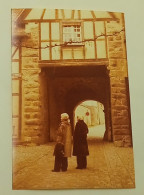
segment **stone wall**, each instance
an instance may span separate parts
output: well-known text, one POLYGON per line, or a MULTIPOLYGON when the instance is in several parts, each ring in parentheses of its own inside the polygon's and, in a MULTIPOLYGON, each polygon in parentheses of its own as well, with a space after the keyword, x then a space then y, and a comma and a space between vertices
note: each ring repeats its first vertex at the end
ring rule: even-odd
POLYGON ((22 47, 22 54, 21 58, 22 62, 22 93, 22 141, 26 141, 30 142, 39 143, 44 142, 45 138, 44 129, 45 131, 44 124, 44 119, 42 114, 44 111, 43 106, 44 102, 42 97, 42 93, 40 93, 40 82, 42 82, 39 75, 41 71, 39 67, 38 66, 39 54, 39 50, 37 49, 31 49, 34 48, 38 48, 39 38, 39 33, 38 24, 32 23, 30 23, 26 25, 25 30, 28 34, 30 31, 30 36, 27 40, 23 40, 22 45, 27 47, 22 47))
MULTIPOLYGON (((111 108, 112 120, 113 140, 116 142, 125 142, 125 145, 132 145, 131 134, 130 116, 129 113, 130 112, 129 105, 129 98, 127 88, 128 88, 127 77, 128 79, 127 62, 125 48, 125 36, 124 32, 122 32, 118 34, 113 36, 109 36, 107 37, 108 45, 109 67, 108 66, 110 79, 111 93, 111 108)), ((111 34, 117 31, 120 31, 123 27, 121 23, 111 22, 107 24, 107 32, 111 34)))

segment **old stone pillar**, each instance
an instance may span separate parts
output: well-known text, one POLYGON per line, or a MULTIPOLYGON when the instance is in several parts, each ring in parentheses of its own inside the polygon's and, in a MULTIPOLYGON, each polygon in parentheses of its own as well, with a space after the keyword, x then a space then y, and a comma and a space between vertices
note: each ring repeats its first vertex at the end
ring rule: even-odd
POLYGON ((45 106, 44 99, 44 95, 42 85, 44 85, 44 80, 43 82, 40 78, 41 69, 40 69, 38 64, 39 58, 39 25, 35 23, 28 23, 25 28, 25 31, 31 32, 30 35, 29 39, 25 40, 23 40, 22 45, 22 57, 21 55, 22 63, 22 73, 23 71, 22 80, 22 141, 31 143, 39 143, 37 144, 43 143, 47 140, 45 135, 46 131, 46 118, 44 107, 45 106))
POLYGON ((120 32, 121 29, 123 29, 123 25, 119 23, 113 22, 111 22, 107 24, 107 33, 121 32, 119 33, 118 33, 113 36, 108 36, 107 39, 108 45, 109 67, 108 66, 110 73, 110 85, 111 107, 112 121, 112 125, 113 141, 119 145, 122 146, 131 146, 132 142, 131 131, 129 109, 129 97, 127 91, 127 85, 126 81, 128 77, 127 68, 127 62, 125 48, 125 44, 124 40, 125 36, 124 31, 120 32))

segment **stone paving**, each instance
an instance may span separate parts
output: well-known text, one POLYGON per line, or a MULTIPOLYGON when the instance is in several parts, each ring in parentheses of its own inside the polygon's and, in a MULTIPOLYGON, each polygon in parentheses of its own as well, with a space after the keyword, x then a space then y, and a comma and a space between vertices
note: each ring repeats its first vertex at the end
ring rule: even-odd
POLYGON ((81 170, 75 169, 76 165, 76 159, 73 155, 69 160, 69 166, 67 172, 60 172, 56 173, 51 171, 53 168, 54 160, 53 151, 55 143, 51 142, 45 145, 36 146, 32 145, 26 146, 17 146, 13 147, 13 189, 76 189, 107 188, 113 188, 111 189, 120 188, 134 188, 135 186, 134 166, 133 153, 133 149, 130 147, 125 148, 121 147, 117 147, 111 142, 103 142, 102 139, 91 136, 88 139, 89 146, 89 150, 90 154, 87 159, 88 163, 87 169, 81 170))

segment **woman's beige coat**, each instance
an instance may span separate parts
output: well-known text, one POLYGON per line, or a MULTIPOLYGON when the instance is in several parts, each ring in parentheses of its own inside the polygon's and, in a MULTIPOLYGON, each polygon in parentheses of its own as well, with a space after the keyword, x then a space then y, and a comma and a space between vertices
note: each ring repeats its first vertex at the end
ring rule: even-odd
POLYGON ((63 120, 60 124, 59 128, 58 129, 57 135, 61 137, 61 141, 64 145, 64 157, 70 157, 72 152, 72 133, 71 126, 69 120, 63 120))

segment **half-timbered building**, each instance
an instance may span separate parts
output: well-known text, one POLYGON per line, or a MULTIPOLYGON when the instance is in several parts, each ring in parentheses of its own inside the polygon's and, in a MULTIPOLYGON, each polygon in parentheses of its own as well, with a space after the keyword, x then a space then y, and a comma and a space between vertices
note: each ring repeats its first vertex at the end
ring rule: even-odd
POLYGON ((100 102, 104 107, 106 132, 105 133, 105 140, 114 142, 122 141, 124 138, 128 145, 132 145, 132 136, 130 114, 127 63, 125 37, 124 14, 120 13, 104 12, 91 11, 87 10, 39 9, 12 9, 12 74, 13 120, 13 139, 17 142, 21 142, 44 143, 55 140, 55 135, 60 119, 60 114, 65 111, 69 114, 72 126, 74 122, 74 110, 77 105, 86 100, 94 100, 100 102))

